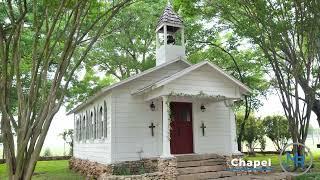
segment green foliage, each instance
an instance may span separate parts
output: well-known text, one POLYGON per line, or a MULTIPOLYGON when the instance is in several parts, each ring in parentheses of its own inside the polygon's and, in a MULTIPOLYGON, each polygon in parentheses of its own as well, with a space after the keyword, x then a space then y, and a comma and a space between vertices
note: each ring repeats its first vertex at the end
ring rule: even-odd
MULTIPOLYGON (((250 153, 254 153, 254 150, 259 144, 261 149, 265 149, 265 139, 264 137, 266 132, 264 131, 263 124, 261 120, 251 115, 246 121, 245 128, 245 130, 243 134, 243 142, 244 140, 247 144, 248 149, 250 153)), ((243 120, 243 115, 240 114, 236 116, 237 128, 238 129, 239 129, 243 120)))
POLYGON ((177 0, 176 2, 184 15, 187 16, 187 29, 186 29, 188 60, 195 63, 205 60, 213 62, 246 85, 253 91, 245 97, 243 101, 237 101, 234 107, 236 112, 239 113, 245 114, 244 119, 238 129, 238 134, 237 138, 238 144, 238 150, 242 150, 242 144, 241 144, 244 132, 244 126, 249 115, 260 107, 262 106, 262 98, 267 95, 270 85, 270 81, 266 78, 267 74, 265 70, 267 61, 261 50, 250 43, 250 41, 240 36, 219 18, 215 13, 216 11, 215 6, 211 6, 212 1, 191 1, 177 0))
POLYGON ((145 174, 146 172, 146 170, 144 166, 142 164, 139 168, 138 174, 145 174))
POLYGON ((48 157, 52 156, 52 154, 50 148, 47 148, 44 150, 43 157, 48 157))
POLYGON ((90 67, 97 65, 100 71, 106 74, 111 74, 119 80, 124 79, 132 75, 153 67, 155 64, 155 29, 158 20, 166 4, 164 0, 159 1, 155 0, 150 0, 146 1, 140 1, 127 8, 116 16, 108 30, 114 32, 106 36, 102 36, 97 44, 100 47, 93 50, 88 58, 92 58, 91 64, 86 64, 90 67))
POLYGON ((73 154, 73 142, 74 142, 73 138, 73 134, 74 130, 72 129, 65 129, 60 135, 65 142, 66 143, 70 146, 70 148, 69 155, 72 156, 73 154))
POLYGON ((260 136, 259 140, 258 140, 260 145, 261 151, 264 151, 266 147, 266 138, 265 140, 264 136, 260 136))
POLYGON ((278 91, 286 115, 291 125, 291 130, 293 141, 304 143, 307 135, 310 118, 311 110, 315 112, 320 120, 319 83, 319 65, 320 55, 319 57, 320 22, 317 17, 320 12, 320 5, 319 1, 294 1, 290 0, 278 1, 257 0, 253 1, 223 0, 218 0, 214 1, 205 1, 204 7, 207 18, 216 18, 229 30, 233 32, 242 39, 247 39, 252 49, 257 49, 261 51, 263 56, 268 62, 262 67, 272 79, 273 85, 278 91), (296 101, 294 97, 305 99, 301 101, 296 101), (301 107, 306 108, 302 112, 301 107))
POLYGON ((89 54, 86 63, 82 65, 84 69, 80 69, 72 82, 72 86, 69 90, 66 101, 68 110, 78 103, 84 101, 103 87, 111 84, 119 80, 122 80, 140 72, 155 66, 155 28, 160 17, 166 4, 166 0, 148 0, 146 1, 139 1, 126 8, 126 10, 120 12, 113 20, 103 36, 99 39, 96 45, 89 54), (85 73, 84 77, 80 76, 85 73))
MULTIPOLYGON (((205 45, 198 45, 191 49, 196 52, 190 56, 195 59, 216 59, 226 65, 230 58, 216 47, 216 49, 208 47, 208 42, 224 48, 229 54, 234 56, 236 61, 244 65, 240 68, 244 75, 244 79, 249 78, 243 82, 254 90, 253 96, 250 100, 250 105, 253 109, 258 108, 261 100, 256 96, 264 93, 262 89, 265 85, 264 78, 266 74, 271 78, 271 82, 278 92, 288 119, 292 125, 291 130, 293 141, 298 141, 304 143, 308 130, 308 126, 310 118, 310 108, 316 114, 320 123, 320 91, 319 80, 319 62, 320 56, 319 52, 320 26, 320 22, 318 16, 320 12, 320 5, 319 1, 294 1, 290 0, 278 1, 257 0, 255 1, 241 1, 237 0, 193 1, 188 2, 181 0, 180 5, 187 8, 197 8, 193 15, 202 17, 201 21, 206 23, 207 26, 198 38, 205 45), (258 59, 251 59, 252 57, 244 56, 243 61, 239 60, 237 51, 242 52, 245 50, 249 52, 258 53, 258 59), (294 102, 296 101, 293 97, 297 97, 305 100, 294 102), (300 107, 306 107, 307 110, 301 111, 300 107), (255 69, 259 73, 255 77, 255 69), (227 38, 220 38, 221 35, 227 38), (252 77, 255 81, 250 81, 252 77), (249 71, 245 69, 250 67, 249 71)), ((230 71, 234 76, 238 75, 230 71)), ((229 67, 221 65, 225 68, 229 67)))
MULTIPOLYGON (((72 94, 72 90, 79 91, 69 87, 76 87, 79 79, 73 75, 81 73, 80 67, 90 60, 88 53, 93 49, 98 49, 96 43, 102 35, 111 34, 112 27, 111 22, 121 9, 132 4, 133 0, 100 1, 94 0, 68 1, 33 1, 28 0, 24 1, 0 1, 0 8, 0 101, 1 127, 4 137, 9 179, 30 179, 33 174, 34 168, 53 118, 65 101, 66 93, 72 94), (15 132, 18 138, 13 138, 15 132)), ((94 92, 97 85, 89 81, 85 81, 84 85, 90 85, 94 92)), ((100 84, 109 84, 109 79, 102 77, 100 84)), ((95 67, 87 67, 93 71, 96 71, 95 67)), ((87 74, 94 74, 88 70, 87 74)), ((94 75, 87 75, 95 79, 94 75)), ((50 154, 47 150, 45 155, 50 154)))
POLYGON ((266 133, 267 137, 269 137, 272 141, 274 144, 277 151, 279 151, 283 149, 283 148, 287 143, 290 137, 289 129, 288 125, 288 121, 284 116, 278 115, 274 115, 272 116, 268 116, 263 119, 263 123, 266 133))
MULTIPOLYGON (((97 45, 100 48, 94 48, 89 57, 90 61, 85 64, 86 69, 90 69, 97 68, 94 72, 98 72, 106 76, 111 75, 117 80, 121 80, 135 74, 145 70, 155 65, 155 33, 154 29, 166 3, 165 0, 158 1, 152 0, 136 2, 135 3, 118 14, 108 31, 115 32, 100 38, 97 45)), ((254 90, 250 99, 251 107, 256 109, 261 106, 260 96, 266 94, 269 84, 265 78, 265 73, 263 70, 265 59, 261 56, 261 52, 256 49, 250 48, 243 48, 240 42, 241 39, 231 32, 227 34, 223 33, 224 29, 217 25, 217 23, 212 24, 202 12, 201 6, 198 1, 194 0, 190 1, 176 0, 172 2, 175 10, 182 16, 186 28, 186 32, 188 60, 195 63, 205 60, 209 60, 231 73, 231 74, 240 80, 239 74, 231 57, 220 49, 202 42, 207 41, 218 45, 227 50, 233 57, 236 61, 241 71, 244 83, 254 90), (205 23, 210 23, 210 27, 205 23)), ((95 82, 96 75, 86 75, 83 82, 75 83, 74 89, 80 84, 86 84, 80 86, 81 92, 78 98, 76 95, 79 90, 71 90, 69 97, 75 97, 67 99, 68 105, 68 109, 75 104, 84 100, 93 93, 85 93, 91 91, 91 86, 87 86, 86 80, 95 82)), ((243 102, 236 103, 242 112, 244 103, 243 102)), ((82 78, 75 78, 78 80, 82 78)))
POLYGON ((72 84, 68 91, 66 95, 66 107, 68 111, 78 103, 80 102, 84 102, 87 98, 93 95, 104 87, 110 85, 115 82, 114 78, 113 78, 109 75, 108 75, 104 77, 100 77, 96 74, 94 70, 86 67, 86 71, 82 80, 77 79, 80 77, 76 76, 72 79, 72 84))
POLYGON ((132 174, 129 168, 124 166, 115 166, 114 169, 113 174, 116 175, 132 175, 132 174))

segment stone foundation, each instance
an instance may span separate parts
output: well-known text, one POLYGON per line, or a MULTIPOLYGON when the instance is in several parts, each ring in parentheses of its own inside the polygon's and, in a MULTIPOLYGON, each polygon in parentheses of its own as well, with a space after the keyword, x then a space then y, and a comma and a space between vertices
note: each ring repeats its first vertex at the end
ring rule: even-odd
POLYGON ((93 161, 79 159, 73 158, 72 157, 69 161, 69 169, 71 169, 75 171, 80 173, 80 174, 85 176, 88 177, 98 178, 100 175, 105 174, 112 174, 113 171, 112 166, 108 165, 104 165, 96 162, 91 162, 93 161))
POLYGON ((138 175, 148 173, 152 173, 158 171, 158 159, 154 158, 150 158, 152 159, 144 159, 137 161, 127 161, 119 163, 112 164, 113 169, 112 174, 115 175, 123 175, 124 171, 125 171, 129 174, 134 175, 138 175))
POLYGON ((166 175, 165 177, 164 173, 158 172, 154 172, 156 173, 148 173, 140 175, 125 175, 127 176, 121 175, 105 175, 107 174, 102 175, 97 179, 100 180, 166 180, 166 175))
POLYGON ((149 179, 156 180, 171 180, 176 179, 178 173, 177 170, 177 163, 176 158, 164 159, 158 158, 148 159, 144 159, 136 161, 129 161, 112 164, 108 165, 104 165, 99 163, 73 158, 71 158, 69 162, 69 168, 77 172, 78 172, 87 177, 90 177, 101 180, 151 180, 149 179))
POLYGON ((176 179, 177 175, 178 175, 177 166, 177 160, 174 156, 174 158, 164 159, 158 159, 158 171, 164 173, 164 176, 166 180, 168 179, 169 180, 176 179))
MULTIPOLYGON (((105 165, 90 161, 73 158, 70 159, 69 164, 69 168, 80 173, 85 176, 90 178, 102 180, 171 180, 180 179, 184 176, 200 175, 204 176, 204 175, 214 178, 215 176, 219 177, 223 175, 224 176, 237 179, 240 176, 244 178, 249 176, 249 178, 258 176, 264 177, 264 176, 268 177, 275 174, 269 170, 256 171, 254 170, 242 171, 231 173, 225 168, 232 168, 228 162, 235 157, 225 156, 214 156, 214 154, 205 154, 203 155, 199 155, 179 156, 166 159, 162 158, 144 159, 136 161, 129 161, 105 165), (203 169, 207 169, 205 174, 204 173, 203 169), (219 162, 216 160, 221 160, 224 162, 219 162), (189 162, 192 166, 187 166, 189 162), (195 163, 201 163, 195 166, 195 163)), ((284 179, 288 177, 281 176, 274 179, 284 179)))

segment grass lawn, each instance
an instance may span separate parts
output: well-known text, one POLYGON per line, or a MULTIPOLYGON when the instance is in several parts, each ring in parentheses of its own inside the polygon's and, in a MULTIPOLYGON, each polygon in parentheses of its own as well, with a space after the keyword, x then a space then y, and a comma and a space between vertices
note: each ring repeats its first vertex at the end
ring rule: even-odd
MULTIPOLYGON (((76 173, 73 172, 69 170, 68 165, 68 160, 58 160, 56 161, 39 161, 37 164, 34 175, 32 179, 33 180, 84 180, 85 178, 76 173)), ((0 179, 7 179, 6 170, 5 164, 0 164, 0 179)))
MULTIPOLYGON (((313 168, 311 168, 311 172, 304 175, 299 176, 294 179, 299 180, 320 180, 320 152, 313 152, 313 168)), ((269 154, 265 155, 257 153, 256 156, 245 156, 244 159, 249 160, 268 160, 270 157, 272 164, 272 168, 273 168, 275 172, 282 172, 282 170, 280 166, 279 155, 277 154, 269 154)), ((307 160, 309 159, 308 157, 307 160)))
MULTIPOLYGON (((38 162, 35 170, 35 174, 32 179, 35 180, 84 180, 85 178, 76 173, 69 170, 68 165, 68 160, 59 160, 57 161, 40 161, 38 162)), ((313 153, 313 167, 311 170, 311 172, 301 176, 295 178, 295 180, 320 180, 320 152, 316 153, 313 153)), ((273 169, 277 172, 281 172, 281 169, 278 154, 272 154, 264 155, 257 153, 256 156, 245 156, 244 159, 249 160, 266 160, 271 159, 273 169)), ((7 179, 6 173, 5 164, 0 164, 0 179, 7 179)))

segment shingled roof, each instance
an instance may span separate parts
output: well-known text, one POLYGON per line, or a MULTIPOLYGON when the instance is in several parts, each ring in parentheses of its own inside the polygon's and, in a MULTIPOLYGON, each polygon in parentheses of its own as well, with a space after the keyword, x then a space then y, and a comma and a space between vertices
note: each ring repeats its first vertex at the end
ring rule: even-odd
POLYGON ((182 20, 174 11, 170 3, 169 2, 165 9, 162 15, 159 19, 157 27, 157 30, 162 24, 167 23, 181 26, 183 25, 183 21, 182 20))

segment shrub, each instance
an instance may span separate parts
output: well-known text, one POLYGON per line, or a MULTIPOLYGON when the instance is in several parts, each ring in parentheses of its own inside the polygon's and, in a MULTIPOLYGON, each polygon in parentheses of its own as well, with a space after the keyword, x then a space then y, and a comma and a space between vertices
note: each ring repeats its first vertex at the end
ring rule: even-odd
MULTIPOLYGON (((256 116, 251 115, 246 121, 243 136, 243 142, 244 140, 247 144, 247 146, 249 153, 250 154, 254 154, 255 148, 260 145, 262 151, 263 150, 265 149, 265 138, 264 140, 265 133, 262 122, 260 119, 255 117, 256 116)), ((243 115, 238 115, 236 116, 237 120, 237 127, 239 130, 242 120, 243 122, 243 115)))
POLYGON ((52 156, 52 154, 49 148, 46 148, 43 154, 44 157, 48 157, 52 156))
POLYGON ((269 137, 272 141, 277 151, 279 151, 283 149, 286 144, 287 144, 290 137, 288 122, 288 121, 284 116, 276 115, 272 115, 274 116, 269 116, 265 117, 263 121, 263 125, 264 125, 267 137, 269 137))

